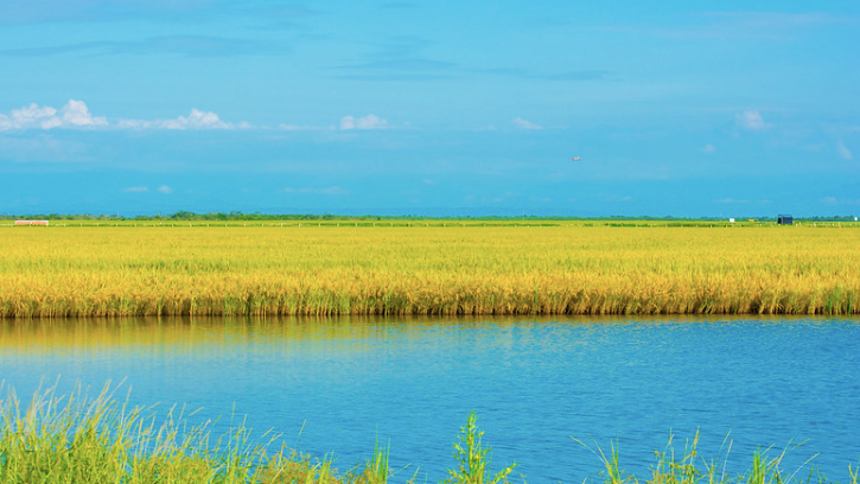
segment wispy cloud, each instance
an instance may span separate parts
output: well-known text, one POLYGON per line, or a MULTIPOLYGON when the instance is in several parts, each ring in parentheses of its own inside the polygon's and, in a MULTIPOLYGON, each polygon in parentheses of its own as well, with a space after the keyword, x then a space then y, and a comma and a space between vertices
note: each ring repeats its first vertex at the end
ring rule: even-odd
POLYGON ((223 129, 247 129, 252 127, 248 122, 233 123, 227 122, 221 119, 217 113, 209 111, 205 111, 193 108, 187 116, 179 116, 175 118, 165 119, 146 120, 134 119, 121 119, 116 123, 116 127, 123 129, 157 129, 180 130, 223 129))
POLYGON ((384 3, 379 7, 381 10, 394 9, 394 10, 415 8, 416 6, 414 3, 397 1, 388 2, 384 3))
POLYGON ((329 131, 337 129, 335 126, 321 126, 305 125, 289 123, 280 123, 277 128, 284 131, 302 132, 303 131, 329 131))
POLYGON ((840 157, 845 160, 853 160, 853 154, 851 150, 846 146, 842 140, 838 140, 836 148, 837 152, 840 157))
POLYGON ((540 130, 544 128, 536 123, 520 117, 517 117, 512 120, 512 124, 516 127, 520 129, 529 130, 540 130))
POLYGON ((713 200, 713 202, 718 204, 735 205, 749 204, 753 203, 762 204, 769 204, 773 202, 769 199, 760 199, 756 200, 746 199, 741 199, 730 197, 726 197, 717 199, 713 200))
POLYGON ((464 72, 481 75, 516 78, 531 80, 560 81, 590 81, 611 79, 611 72, 606 70, 593 69, 571 70, 554 72, 538 71, 520 68, 500 67, 493 68, 484 68, 464 69, 464 72))
POLYGON ((389 127, 388 121, 374 114, 370 114, 358 117, 350 115, 344 116, 340 119, 339 128, 342 130, 372 130, 385 129, 389 127))
POLYGON ((820 199, 821 202, 828 205, 853 206, 860 206, 860 198, 849 198, 833 196, 826 196, 820 199))
POLYGON ((11 110, 8 114, 0 114, 0 131, 32 129, 41 129, 46 130, 58 128, 82 128, 103 127, 109 125, 105 117, 93 116, 84 102, 77 100, 69 100, 64 106, 58 109, 50 106, 41 106, 35 103, 16 109, 11 110))
POLYGON ((714 203, 721 204, 747 204, 751 202, 750 200, 746 199, 739 199, 731 197, 726 197, 722 198, 716 199, 715 198, 714 203))
POLYGON ((370 71, 383 70, 387 70, 417 72, 421 72, 445 70, 456 67, 455 63, 444 61, 415 57, 409 57, 407 58, 397 58, 373 60, 367 62, 352 64, 338 66, 338 69, 359 70, 366 70, 370 71))
POLYGON ((717 150, 716 146, 712 144, 706 144, 702 149, 703 152, 709 154, 715 153, 717 150))
POLYGON ((331 131, 377 130, 390 129, 393 127, 386 119, 375 114, 368 114, 363 116, 347 115, 341 117, 337 124, 329 125, 309 125, 290 123, 283 123, 278 125, 277 129, 284 131, 296 132, 331 131))
POLYGON ((398 81, 414 81, 448 79, 456 77, 485 76, 554 81, 589 81, 610 78, 610 72, 597 69, 573 69, 550 72, 507 66, 490 66, 480 67, 463 65, 449 60, 441 59, 428 52, 433 45, 431 41, 415 36, 393 36, 384 42, 372 45, 370 51, 361 58, 353 62, 340 64, 333 67, 337 72, 335 78, 353 80, 398 81))
POLYGON ((858 19, 845 16, 841 16, 823 12, 798 12, 737 11, 733 12, 712 12, 704 14, 705 17, 720 22, 726 26, 749 29, 794 29, 804 27, 821 26, 854 22, 858 19))
MULTIPOLYGON (((129 193, 146 193, 150 192, 149 186, 131 186, 123 189, 124 192, 129 193)), ((167 185, 159 185, 154 191, 165 195, 173 193, 173 188, 167 185)))
POLYGON ((473 76, 514 78, 516 79, 568 82, 606 80, 612 77, 611 72, 606 70, 573 70, 557 72, 542 72, 518 68, 504 67, 480 68, 468 68, 455 63, 432 59, 414 58, 385 61, 378 61, 337 66, 343 73, 334 76, 339 79, 350 80, 394 81, 425 81, 440 80, 473 76))
POLYGON ((766 129, 770 126, 764 119, 761 113, 757 110, 746 110, 736 115, 736 123, 742 128, 751 131, 758 131, 766 129))
POLYGON ((0 56, 40 57, 73 53, 88 55, 136 55, 163 54, 191 57, 222 57, 252 55, 278 55, 290 53, 288 46, 276 43, 245 39, 209 36, 176 35, 172 36, 158 36, 135 41, 95 41, 47 46, 4 49, 0 49, 0 56))
POLYGON ((0 24, 34 24, 46 22, 101 22, 127 20, 138 22, 145 21, 174 21, 178 18, 190 22, 210 21, 218 19, 243 20, 265 19, 270 22, 275 21, 284 22, 314 15, 317 11, 296 1, 239 2, 204 0, 68 0, 49 2, 42 0, 3 0, 0 4, 0 24))
POLYGON ((443 78, 450 78, 458 68, 457 64, 446 60, 436 59, 425 51, 434 44, 426 39, 411 35, 396 35, 388 38, 384 41, 370 44, 368 53, 356 59, 334 66, 335 77, 340 79, 361 80, 429 80, 443 78))
POLYGON ((284 187, 283 192, 291 194, 311 194, 332 196, 337 195, 341 195, 347 193, 341 186, 328 186, 326 187, 284 187))
POLYGON ((785 39, 797 34, 802 29, 807 29, 843 25, 857 25, 860 21, 857 17, 819 12, 810 12, 724 11, 702 13, 691 16, 683 25, 613 25, 602 28, 604 31, 643 34, 675 40, 705 40, 737 38, 773 40, 785 39))

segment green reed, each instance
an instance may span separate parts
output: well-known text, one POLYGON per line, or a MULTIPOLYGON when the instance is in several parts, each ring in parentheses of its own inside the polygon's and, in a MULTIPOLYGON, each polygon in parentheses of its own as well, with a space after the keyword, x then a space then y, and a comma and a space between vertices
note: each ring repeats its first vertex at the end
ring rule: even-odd
MULTIPOLYGON (((396 469, 389 464, 390 449, 377 444, 364 463, 344 470, 337 469, 331 457, 317 458, 287 448, 279 435, 268 433, 253 439, 251 431, 242 421, 221 437, 213 437, 211 421, 191 425, 195 413, 175 406, 158 415, 154 407, 133 406, 118 396, 115 390, 106 385, 95 398, 87 398, 80 389, 67 395, 60 395, 52 388, 37 392, 25 408, 12 390, 0 403, 0 482, 9 483, 318 483, 334 484, 347 483, 384 484, 390 482, 419 482, 420 470, 396 469)), ((656 461, 647 476, 639 478, 623 470, 618 448, 613 445, 608 455, 600 448, 592 449, 598 458, 595 469, 599 476, 590 480, 617 484, 645 482, 661 484, 732 483, 767 484, 829 482, 824 476, 805 466, 790 472, 783 468, 784 451, 774 456, 769 448, 755 452, 746 473, 729 477, 724 463, 704 460, 697 451, 699 433, 678 452, 671 436, 664 450, 655 453, 656 461)), ((518 481, 526 482, 526 476, 513 476, 516 464, 509 465, 496 472, 490 470, 491 450, 483 442, 484 433, 478 428, 476 415, 471 413, 454 444, 454 462, 444 482, 460 484, 496 484, 518 481)), ((858 484, 858 469, 848 465, 848 483, 858 484)), ((547 456, 556 460, 565 456, 547 456)), ((571 476, 571 482, 583 479, 571 476)))
MULTIPOLYGON (((686 441, 681 449, 676 449, 674 437, 671 433, 665 448, 655 452, 655 463, 650 467, 648 476, 639 477, 626 472, 621 464, 620 452, 617 446, 612 444, 608 455, 599 447, 592 448, 580 441, 576 441, 593 452, 604 465, 599 480, 609 484, 637 484, 641 482, 657 484, 803 484, 822 484, 841 481, 833 481, 810 465, 814 456, 795 469, 785 469, 783 461, 789 448, 776 453, 772 447, 757 450, 753 452, 749 466, 741 474, 731 475, 727 470, 728 458, 731 451, 731 441, 727 439, 723 442, 725 450, 720 461, 708 460, 699 454, 698 449, 700 435, 698 430, 691 440, 686 441)), ((858 469, 849 464, 847 483, 858 484, 858 469)))

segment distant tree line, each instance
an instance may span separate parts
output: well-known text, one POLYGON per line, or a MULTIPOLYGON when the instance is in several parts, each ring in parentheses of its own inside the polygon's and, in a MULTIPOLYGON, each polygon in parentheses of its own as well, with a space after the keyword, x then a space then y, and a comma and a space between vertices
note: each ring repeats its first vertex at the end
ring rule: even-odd
MULTIPOLYGON (((236 220, 259 221, 290 220, 411 220, 433 219, 438 220, 520 220, 524 219, 539 220, 613 220, 622 221, 626 220, 651 221, 717 221, 726 220, 726 217, 676 217, 668 215, 664 216, 607 216, 591 217, 527 215, 519 216, 433 216, 399 215, 380 216, 376 215, 360 215, 356 216, 329 214, 278 214, 246 213, 238 211, 199 213, 188 211, 179 211, 169 215, 145 215, 131 216, 100 214, 52 214, 0 215, 1 219, 37 219, 60 220, 108 220, 112 221, 157 220, 206 221, 225 221, 236 220)), ((796 221, 825 222, 852 222, 856 219, 854 215, 795 217, 796 221)), ((741 221, 749 218, 760 221, 775 221, 777 216, 746 217, 737 215, 737 220, 741 221)))

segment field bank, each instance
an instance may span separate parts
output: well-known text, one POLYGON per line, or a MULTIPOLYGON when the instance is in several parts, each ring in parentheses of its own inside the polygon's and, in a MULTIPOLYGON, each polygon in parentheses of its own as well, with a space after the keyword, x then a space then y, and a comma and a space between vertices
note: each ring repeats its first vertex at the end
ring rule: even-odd
POLYGON ((164 226, 4 227, 0 232, 0 317, 168 316, 389 314, 393 315, 522 314, 860 314, 860 228, 831 226, 755 227, 600 226, 568 223, 523 225, 434 225, 386 226, 337 224, 277 226, 164 226))

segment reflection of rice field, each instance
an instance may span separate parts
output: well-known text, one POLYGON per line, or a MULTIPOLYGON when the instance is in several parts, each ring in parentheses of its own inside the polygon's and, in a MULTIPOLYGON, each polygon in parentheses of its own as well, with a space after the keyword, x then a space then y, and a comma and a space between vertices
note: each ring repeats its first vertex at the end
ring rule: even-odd
POLYGON ((373 227, 369 221, 363 225, 232 227, 23 227, 2 229, 0 240, 0 314, 4 317, 42 317, 159 315, 508 314, 692 314, 722 313, 847 314, 860 312, 860 229, 834 226, 742 227, 613 226, 564 222, 533 226, 413 224, 409 227, 373 227))

